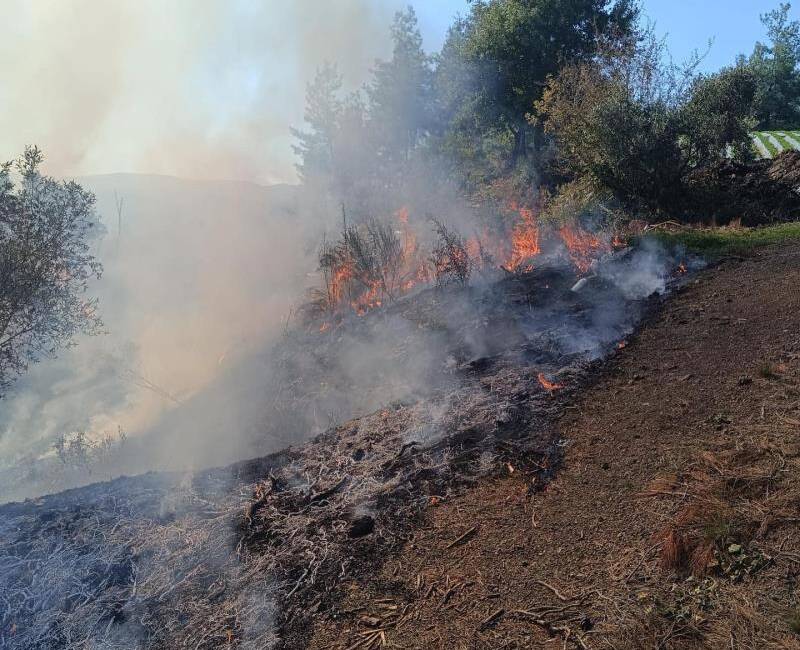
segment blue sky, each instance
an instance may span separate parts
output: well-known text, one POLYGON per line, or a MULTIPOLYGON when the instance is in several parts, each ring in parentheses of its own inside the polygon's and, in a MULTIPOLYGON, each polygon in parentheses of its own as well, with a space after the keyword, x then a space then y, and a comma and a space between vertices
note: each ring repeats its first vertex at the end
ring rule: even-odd
MULTIPOLYGON (((738 53, 750 53, 756 40, 764 40, 766 35, 759 19, 760 15, 778 6, 778 1, 750 0, 645 0, 642 4, 645 15, 655 22, 657 34, 667 35, 667 42, 674 58, 679 61, 687 58, 694 49, 705 51, 709 38, 714 40, 711 50, 701 66, 704 71, 712 71, 733 62, 738 53)), ((454 15, 467 12, 467 3, 463 0, 438 0, 421 2, 417 0, 412 2, 422 25, 427 49, 434 50, 440 47, 444 34, 454 15)), ((790 14, 793 19, 800 19, 800 1, 792 9, 790 14)))

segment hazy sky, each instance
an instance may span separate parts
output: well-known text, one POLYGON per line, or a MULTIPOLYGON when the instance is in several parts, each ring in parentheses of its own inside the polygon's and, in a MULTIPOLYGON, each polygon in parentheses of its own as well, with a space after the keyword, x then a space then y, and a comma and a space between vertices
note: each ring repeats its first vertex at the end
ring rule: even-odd
MULTIPOLYGON (((305 83, 322 60, 335 60, 353 87, 363 82, 375 58, 389 55, 388 26, 395 11, 408 3, 403 0, 3 0, 0 37, 0 159, 15 157, 26 143, 37 143, 46 151, 48 172, 66 176, 118 172, 149 172, 196 178, 232 178, 265 183, 294 180, 289 127, 301 124, 305 83)), ((752 0, 645 0, 644 7, 661 33, 668 33, 672 52, 680 59, 713 37, 716 42, 704 65, 709 70, 730 62, 738 52, 750 51, 755 40, 764 36, 757 16, 778 3, 752 0)), ((427 50, 437 50, 455 13, 466 11, 466 0, 411 0, 419 16, 427 50)))

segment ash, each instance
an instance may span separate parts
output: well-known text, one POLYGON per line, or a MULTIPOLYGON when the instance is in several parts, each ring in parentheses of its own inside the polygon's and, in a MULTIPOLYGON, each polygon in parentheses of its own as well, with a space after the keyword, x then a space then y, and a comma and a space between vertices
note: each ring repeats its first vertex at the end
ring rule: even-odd
POLYGON ((525 273, 485 279, 476 286, 427 290, 325 332, 296 332, 280 356, 287 362, 276 397, 285 412, 317 408, 313 386, 334 386, 324 397, 333 402, 356 390, 345 410, 383 402, 367 414, 332 427, 305 443, 258 459, 195 473, 148 473, 0 507, 0 648, 301 648, 315 616, 337 616, 338 587, 344 580, 363 579, 406 541, 432 501, 446 499, 484 476, 519 471, 538 489, 557 468, 562 441, 556 438, 551 424, 570 399, 676 281, 677 258, 662 251, 639 248, 616 253, 594 264, 590 275, 580 279, 571 266, 555 263, 525 273), (311 377, 306 364, 289 360, 315 358, 311 377))

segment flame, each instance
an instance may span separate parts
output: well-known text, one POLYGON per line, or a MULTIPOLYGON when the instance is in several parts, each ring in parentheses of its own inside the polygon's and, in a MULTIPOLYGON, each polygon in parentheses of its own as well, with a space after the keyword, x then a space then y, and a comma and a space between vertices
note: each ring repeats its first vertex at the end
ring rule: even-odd
POLYGON ((624 349, 627 345, 627 341, 623 341, 625 340, 618 342, 617 347, 619 349, 624 349))
MULTIPOLYGON (((396 227, 394 231, 399 243, 399 258, 393 258, 392 268, 377 270, 376 277, 365 277, 349 254, 345 254, 335 267, 326 272, 327 293, 326 304, 331 312, 340 314, 350 310, 360 316, 414 290, 417 286, 430 284, 435 280, 437 270, 422 251, 411 223, 411 211, 406 205, 395 211, 396 227)), ((531 271, 534 267, 532 260, 541 253, 541 233, 534 208, 522 206, 515 202, 508 202, 505 209, 514 213, 514 222, 507 237, 485 228, 482 232, 466 239, 464 243, 465 254, 474 268, 499 267, 511 272, 522 273, 531 271)), ((617 235, 610 241, 577 227, 564 226, 555 231, 567 247, 570 258, 580 274, 585 274, 590 270, 593 261, 602 254, 611 251, 613 246, 624 246, 625 242, 617 235)), ((326 322, 318 328, 323 332, 331 328, 331 324, 326 322)), ((547 390, 561 388, 557 384, 547 390)), ((682 264, 679 272, 686 272, 682 264)))
POLYGON ((677 273, 682 274, 686 273, 687 269, 686 265, 682 262, 678 265, 677 269, 677 273))
MULTIPOLYGON (((393 298, 408 292, 421 283, 427 284, 432 280, 433 274, 420 250, 416 235, 409 225, 410 210, 406 207, 402 207, 394 213, 399 226, 395 233, 399 237, 400 247, 399 264, 393 265, 391 269, 380 269, 379 279, 366 278, 357 271, 355 262, 348 254, 331 271, 327 280, 327 303, 332 311, 337 311, 348 307, 359 316, 365 315, 368 311, 383 306, 387 298, 393 298)), ((324 323, 320 328, 321 333, 330 328, 330 323, 324 323)))
POLYGON ((547 391, 551 393, 564 387, 564 385, 562 384, 552 382, 547 379, 544 374, 540 372, 538 375, 538 380, 543 388, 547 391))
POLYGON ((408 206, 403 206, 395 212, 395 216, 401 224, 408 225, 410 212, 408 206))
MULTIPOLYGON (((511 271, 517 271, 523 263, 538 255, 541 251, 539 241, 539 229, 532 209, 521 207, 512 202, 508 207, 518 213, 520 220, 514 225, 511 235, 511 253, 504 266, 511 271)), ((532 266, 525 266, 524 271, 531 270, 532 266)))
POLYGON ((593 261, 601 254, 610 250, 610 245, 604 240, 584 230, 567 226, 563 226, 559 231, 561 237, 569 252, 570 258, 575 266, 581 274, 587 273, 590 269, 593 261))

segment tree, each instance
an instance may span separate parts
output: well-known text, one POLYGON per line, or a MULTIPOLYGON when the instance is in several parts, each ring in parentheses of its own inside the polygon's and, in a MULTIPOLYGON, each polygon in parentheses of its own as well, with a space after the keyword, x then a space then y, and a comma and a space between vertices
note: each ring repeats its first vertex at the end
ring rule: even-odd
POLYGON ((800 21, 790 21, 787 15, 792 5, 783 2, 778 8, 761 16, 761 21, 767 29, 770 44, 757 43, 752 54, 747 61, 739 62, 747 65, 754 75, 757 82, 753 111, 758 128, 764 129, 785 128, 796 128, 800 123, 800 72, 798 68, 800 61, 800 21))
POLYGON ((749 118, 755 84, 747 67, 737 66, 708 77, 696 75, 696 68, 700 59, 696 56, 683 67, 668 63, 664 45, 649 32, 636 49, 626 55, 614 51, 588 62, 569 65, 551 79, 537 108, 546 130, 555 137, 559 146, 563 173, 580 184, 569 187, 569 192, 578 187, 601 194, 610 194, 625 207, 657 214, 665 212, 679 213, 686 208, 688 175, 699 169, 723 162, 730 154, 742 161, 750 156, 749 118))
MULTIPOLYGON (((464 132, 478 130, 483 138, 493 141, 493 145, 483 145, 483 155, 490 159, 492 150, 501 149, 506 172, 538 154, 544 146, 539 125, 528 118, 536 101, 540 99, 548 78, 558 73, 563 65, 589 60, 595 53, 599 42, 606 40, 623 44, 634 42, 638 9, 633 0, 618 0, 612 4, 606 0, 476 0, 467 19, 450 31, 443 52, 443 70, 457 75, 456 81, 440 73, 438 82, 444 86, 460 84, 460 97, 454 103, 462 106, 450 130, 452 138, 464 140, 464 132), (464 62, 469 68, 468 76, 456 59, 464 62)), ((452 98, 453 90, 448 88, 445 93, 452 98)))
POLYGON ((392 58, 387 61, 378 61, 373 71, 373 80, 367 88, 370 120, 379 155, 390 163, 403 163, 408 161, 416 148, 431 130, 433 122, 433 75, 430 58, 423 52, 422 39, 414 10, 409 6, 406 10, 396 13, 391 29, 393 48, 392 58))
POLYGON ((301 161, 295 166, 302 180, 309 180, 330 175, 334 168, 334 145, 337 135, 342 108, 342 103, 338 96, 342 86, 342 78, 335 64, 325 63, 317 70, 314 80, 307 85, 306 94, 306 106, 304 118, 309 130, 290 129, 297 142, 292 148, 301 161))
POLYGON ((60 348, 73 344, 75 335, 98 333, 102 324, 97 312, 97 301, 87 297, 90 280, 101 277, 101 266, 90 252, 89 237, 99 224, 94 210, 95 196, 74 182, 59 182, 38 172, 43 156, 37 147, 28 147, 16 164, 6 163, 0 169, 0 392, 4 391, 28 366, 44 357, 54 355, 60 348), (20 176, 19 185, 15 185, 11 175, 14 167, 20 176))

